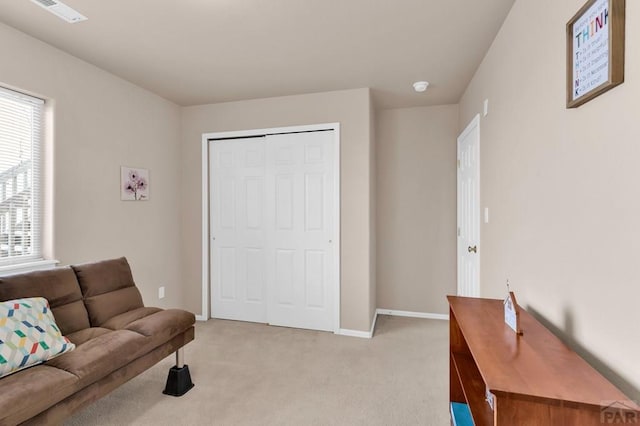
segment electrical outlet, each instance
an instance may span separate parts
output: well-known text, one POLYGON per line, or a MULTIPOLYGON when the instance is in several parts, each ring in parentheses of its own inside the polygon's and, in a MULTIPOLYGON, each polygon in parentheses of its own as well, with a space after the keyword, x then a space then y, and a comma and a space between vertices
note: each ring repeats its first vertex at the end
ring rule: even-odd
POLYGON ((159 299, 163 299, 165 296, 165 288, 164 286, 160 286, 158 290, 158 297, 159 299))

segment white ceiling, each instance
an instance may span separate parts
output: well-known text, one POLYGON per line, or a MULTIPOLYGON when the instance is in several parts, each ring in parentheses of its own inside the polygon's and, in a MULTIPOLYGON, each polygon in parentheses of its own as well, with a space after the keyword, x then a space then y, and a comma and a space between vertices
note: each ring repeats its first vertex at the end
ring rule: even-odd
POLYGON ((64 0, 90 19, 82 23, 68 24, 28 0, 0 0, 0 21, 5 23, 181 105, 189 105, 366 87, 372 87, 377 107, 386 108, 457 103, 515 0, 64 0), (425 79, 432 84, 424 94, 413 93, 412 82, 425 79))

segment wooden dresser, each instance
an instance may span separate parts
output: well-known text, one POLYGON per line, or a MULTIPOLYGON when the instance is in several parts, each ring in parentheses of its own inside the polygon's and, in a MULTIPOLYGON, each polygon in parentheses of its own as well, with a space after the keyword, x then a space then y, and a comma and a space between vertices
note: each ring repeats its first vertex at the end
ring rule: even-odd
POLYGON ((503 300, 448 296, 450 308, 450 402, 468 403, 475 425, 520 426, 528 425, 535 426, 584 426, 610 424, 640 424, 640 408, 605 378, 524 310, 520 309, 520 323, 524 335, 518 336, 504 322, 503 300), (493 396, 493 409, 486 398, 487 389, 493 396))

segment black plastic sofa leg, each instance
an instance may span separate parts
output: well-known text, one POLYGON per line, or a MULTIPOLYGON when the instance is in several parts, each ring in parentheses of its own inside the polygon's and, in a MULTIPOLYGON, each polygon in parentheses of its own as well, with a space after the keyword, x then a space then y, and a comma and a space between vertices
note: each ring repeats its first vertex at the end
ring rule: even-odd
POLYGON ((179 397, 188 392, 194 385, 191 379, 188 365, 184 365, 181 369, 175 366, 170 369, 165 388, 163 394, 179 397))
POLYGON ((165 388, 163 394, 179 397, 183 395, 194 387, 190 374, 188 365, 183 364, 183 348, 180 348, 176 353, 176 365, 169 370, 169 372, 165 388))

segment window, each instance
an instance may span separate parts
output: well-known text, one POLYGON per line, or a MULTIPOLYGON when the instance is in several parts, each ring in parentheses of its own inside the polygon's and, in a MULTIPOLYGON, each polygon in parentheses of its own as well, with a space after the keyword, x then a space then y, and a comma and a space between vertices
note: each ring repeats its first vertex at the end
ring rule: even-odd
POLYGON ((44 101, 17 92, 0 88, 0 266, 36 261, 42 259, 42 250, 40 177, 41 165, 40 156, 42 144, 44 101))

